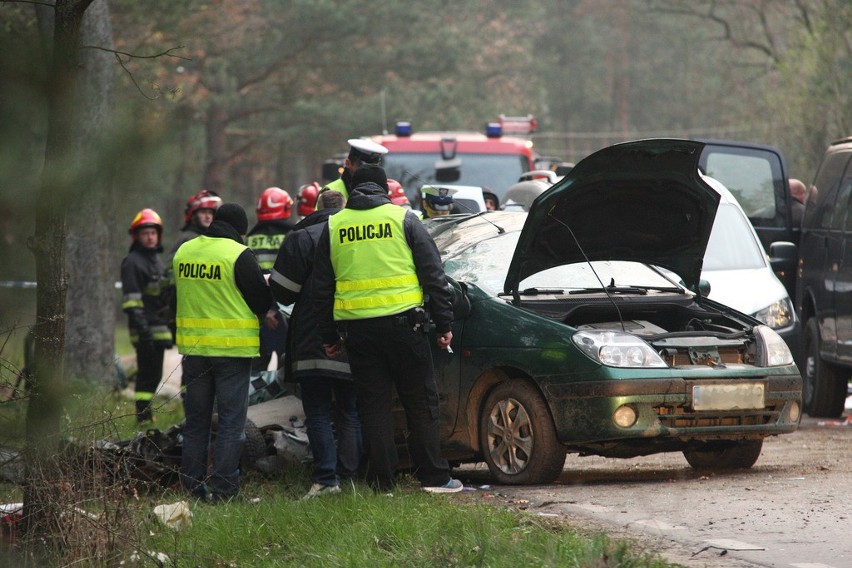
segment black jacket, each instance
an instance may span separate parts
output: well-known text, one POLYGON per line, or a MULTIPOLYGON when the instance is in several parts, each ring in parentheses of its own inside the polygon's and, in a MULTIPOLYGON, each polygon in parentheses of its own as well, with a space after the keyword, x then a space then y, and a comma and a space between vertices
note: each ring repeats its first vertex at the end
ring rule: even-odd
MULTIPOLYGON (((168 283, 165 273, 165 267, 160 257, 163 248, 159 246, 154 249, 149 249, 135 243, 131 246, 128 256, 123 259, 121 266, 121 279, 123 299, 123 311, 127 313, 131 337, 138 337, 145 341, 150 341, 152 328, 167 326, 169 316, 169 304, 168 283), (137 305, 141 299, 142 305, 137 305)), ((170 346, 171 341, 165 341, 166 346, 170 346)))
POLYGON ((285 238, 293 229, 295 224, 289 218, 275 220, 258 222, 247 234, 246 239, 246 244, 254 251, 264 273, 269 273, 274 262, 278 251, 285 238), (265 238, 253 238, 252 237, 261 236, 265 238))
POLYGON ((322 209, 304 218, 287 237, 282 245, 270 277, 270 285, 274 299, 285 305, 295 304, 290 317, 287 348, 285 358, 285 380, 297 380, 318 376, 342 379, 351 379, 351 373, 345 354, 341 358, 329 359, 325 354, 317 327, 317 319, 313 301, 313 269, 316 246, 330 216, 340 209, 322 209))
MULTIPOLYGON (((453 318, 451 295, 441 261, 440 255, 433 240, 415 214, 408 212, 405 217, 403 226, 407 243, 411 250, 417 275, 425 296, 429 298, 429 310, 437 332, 441 334, 450 331, 450 325, 453 318)), ((327 223, 318 241, 315 260, 313 289, 314 303, 318 318, 319 329, 324 343, 331 344, 336 342, 338 338, 333 316, 334 293, 336 285, 334 273, 330 258, 330 244, 327 223)), ((345 207, 358 210, 371 209, 391 202, 385 189, 378 185, 369 182, 355 186, 345 207)))

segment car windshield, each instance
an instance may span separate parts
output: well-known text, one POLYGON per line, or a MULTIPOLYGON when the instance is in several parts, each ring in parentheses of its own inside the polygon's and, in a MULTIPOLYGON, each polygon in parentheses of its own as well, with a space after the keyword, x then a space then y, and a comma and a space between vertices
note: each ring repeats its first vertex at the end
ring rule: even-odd
POLYGON ((718 209, 704 258, 703 269, 708 271, 717 270, 735 270, 761 268, 765 266, 764 254, 761 246, 754 236, 748 220, 736 206, 730 203, 722 203, 718 209))
MULTIPOLYGON (((612 283, 620 287, 674 288, 674 284, 652 268, 644 264, 626 261, 596 261, 591 263, 594 272, 587 262, 554 267, 535 274, 523 280, 519 286, 520 290, 534 289, 547 290, 555 289, 567 292, 601 288, 601 281, 606 287, 612 283)), ((484 290, 495 295, 502 292, 508 269, 521 231, 513 231, 480 242, 445 260, 444 265, 446 274, 456 280, 475 284, 484 290)))
MULTIPOLYGON (((451 182, 458 185, 485 186, 491 189, 501 200, 509 186, 513 185, 526 170, 524 157, 516 154, 479 154, 459 153, 456 157, 461 159, 460 178, 451 182)), ((439 153, 409 153, 393 152, 384 156, 383 162, 387 176, 400 182, 412 203, 419 202, 419 190, 422 185, 435 182, 435 163, 442 159, 439 153)))

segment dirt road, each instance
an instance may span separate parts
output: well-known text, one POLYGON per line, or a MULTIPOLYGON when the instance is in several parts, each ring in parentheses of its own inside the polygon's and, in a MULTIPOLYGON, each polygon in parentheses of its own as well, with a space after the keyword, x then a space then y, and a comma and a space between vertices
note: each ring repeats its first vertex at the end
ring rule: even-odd
MULTIPOLYGON (((569 455, 562 475, 554 485, 526 487, 488 486, 481 494, 492 494, 496 501, 548 517, 565 520, 577 526, 603 529, 612 535, 640 540, 650 549, 682 565, 706 568, 739 567, 852 568, 852 513, 849 509, 852 490, 852 419, 829 422, 805 417, 798 432, 766 440, 759 462, 749 471, 700 473, 690 468, 680 453, 621 460, 569 455)), ((486 470, 482 466, 461 469, 461 478, 477 487, 490 483, 486 470)))

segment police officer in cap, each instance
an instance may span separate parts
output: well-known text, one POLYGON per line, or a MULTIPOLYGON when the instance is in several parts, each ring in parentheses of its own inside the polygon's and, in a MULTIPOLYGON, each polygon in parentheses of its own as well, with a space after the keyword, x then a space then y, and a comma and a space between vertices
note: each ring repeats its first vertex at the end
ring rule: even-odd
POLYGON ((373 141, 365 139, 354 138, 347 141, 350 146, 350 150, 348 155, 344 162, 344 170, 339 179, 329 183, 320 190, 320 193, 329 190, 334 190, 340 192, 348 201, 351 188, 351 182, 354 172, 363 164, 368 164, 379 165, 383 155, 388 153, 388 149, 381 145, 373 141))
POLYGON ((367 480, 376 490, 387 491, 393 488, 398 458, 395 442, 392 404, 394 388, 405 409, 409 434, 407 442, 415 467, 415 474, 425 491, 445 493, 462 491, 462 482, 450 477, 448 462, 441 456, 438 396, 426 326, 429 322, 424 310, 427 295, 439 347, 447 350, 453 337, 450 326, 453 317, 450 292, 436 245, 418 218, 413 213, 390 202, 385 171, 380 167, 365 163, 353 174, 351 195, 344 209, 332 216, 319 238, 314 261, 314 298, 318 327, 327 355, 333 358, 344 346, 337 327, 342 326, 351 370, 355 380, 358 411, 361 418, 367 480))

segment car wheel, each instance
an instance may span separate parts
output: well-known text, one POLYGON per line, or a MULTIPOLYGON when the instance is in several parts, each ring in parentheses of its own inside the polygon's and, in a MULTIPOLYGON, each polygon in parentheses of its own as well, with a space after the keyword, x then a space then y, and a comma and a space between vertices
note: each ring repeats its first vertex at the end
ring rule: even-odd
POLYGON ((762 449, 763 439, 738 442, 731 444, 720 443, 713 445, 708 445, 696 450, 684 450, 683 454, 690 466, 696 469, 749 469, 757 462, 762 449))
MULTIPOLYGON (((246 438, 242 449, 240 460, 240 468, 243 473, 255 468, 257 460, 268 455, 267 446, 266 441, 261 431, 252 420, 246 419, 244 430, 246 438)), ((212 463, 218 426, 218 414, 214 414, 212 421, 211 443, 209 457, 210 463, 212 463)))
POLYGON ((262 432, 255 424, 252 420, 246 418, 245 429, 246 440, 241 455, 241 471, 247 471, 254 468, 257 461, 268 454, 266 442, 262 432))
POLYGON ((514 379, 497 385, 486 399, 480 420, 480 443, 485 460, 493 477, 499 482, 505 484, 535 484, 548 483, 557 478, 564 466, 566 449, 559 443, 549 408, 537 389, 526 381, 514 379))
POLYGON ((834 366, 822 360, 820 353, 820 340, 817 322, 815 318, 809 318, 805 327, 805 360, 803 376, 803 405, 806 412, 813 417, 821 417, 836 418, 842 415, 847 394, 847 387, 848 379, 834 366))

